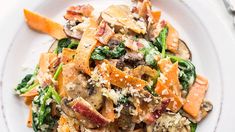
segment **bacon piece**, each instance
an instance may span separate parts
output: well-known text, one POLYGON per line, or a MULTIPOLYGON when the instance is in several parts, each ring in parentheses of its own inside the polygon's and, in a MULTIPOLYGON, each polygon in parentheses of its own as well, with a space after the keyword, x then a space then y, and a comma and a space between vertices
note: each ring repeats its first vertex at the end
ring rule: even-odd
POLYGON ((166 99, 162 101, 161 106, 159 109, 157 109, 152 113, 147 114, 145 118, 145 122, 148 124, 151 124, 155 122, 156 120, 156 119, 160 118, 160 116, 166 111, 168 104, 169 106, 170 100, 171 99, 166 99))
POLYGON ((97 36, 101 36, 105 33, 106 23, 105 21, 102 21, 99 26, 98 29, 96 36, 97 34, 97 36))
POLYGON ((103 44, 107 44, 111 38, 115 33, 108 24, 104 21, 102 21, 99 26, 98 29, 97 33, 96 34, 96 38, 99 42, 103 44))
POLYGON ((71 105, 73 110, 76 112, 77 112, 83 116, 87 119, 92 123, 98 126, 99 127, 106 126, 110 121, 99 113, 95 108, 93 108, 87 101, 86 102, 83 98, 79 97, 78 98, 71 102, 70 105, 71 105))
POLYGON ((64 19, 71 20, 77 20, 81 22, 82 21, 82 17, 84 16, 87 17, 91 16, 92 13, 94 9, 91 5, 88 4, 86 5, 70 6, 67 10, 67 12, 64 17, 66 18, 64 19))

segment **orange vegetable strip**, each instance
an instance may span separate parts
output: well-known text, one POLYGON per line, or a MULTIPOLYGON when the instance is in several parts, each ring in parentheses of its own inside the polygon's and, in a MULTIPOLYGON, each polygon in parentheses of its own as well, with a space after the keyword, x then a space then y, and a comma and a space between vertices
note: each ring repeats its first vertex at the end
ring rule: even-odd
POLYGON ((174 112, 178 112, 182 106, 183 104, 183 103, 182 99, 175 95, 167 86, 163 84, 161 80, 158 80, 157 85, 155 89, 156 93, 162 97, 165 98, 170 99, 170 102, 168 106, 169 109, 174 112))
POLYGON ((181 93, 180 84, 178 77, 178 62, 175 62, 169 70, 165 73, 163 74, 165 75, 167 79, 165 84, 167 84, 165 85, 172 89, 177 96, 181 97, 181 93))
POLYGON ((178 49, 179 45, 178 43, 179 39, 179 35, 175 28, 171 25, 168 23, 167 24, 168 30, 168 34, 166 40, 167 49, 170 51, 174 53, 178 53, 178 49))
POLYGON ((105 84, 105 86, 107 89, 111 89, 110 78, 109 77, 110 73, 109 73, 108 69, 104 68, 103 69, 101 65, 103 64, 98 64, 97 62, 97 66, 98 70, 103 78, 103 79, 107 81, 105 84))
POLYGON ((90 64, 89 62, 91 54, 95 48, 97 43, 97 39, 96 41, 95 37, 97 26, 97 24, 94 18, 89 18, 89 25, 87 29, 85 30, 83 34, 80 42, 77 48, 77 53, 75 57, 76 67, 77 65, 78 70, 80 70, 89 75, 90 75, 91 71, 89 65, 90 64))
POLYGON ((42 53, 40 57, 39 64, 39 72, 45 73, 48 72, 48 69, 51 64, 56 61, 57 57, 58 56, 54 53, 42 53))
POLYGON ((32 119, 33 121, 32 116, 32 105, 29 105, 29 112, 27 122, 27 127, 32 127, 32 119))
POLYGON ((148 75, 153 78, 156 78, 158 73, 157 72, 157 71, 153 69, 148 66, 144 66, 142 65, 135 68, 136 69, 131 70, 131 74, 135 77, 139 77, 139 78, 143 75, 145 74, 148 75))
POLYGON ((58 23, 51 20, 50 19, 33 12, 30 11, 26 9, 24 9, 24 13, 25 19, 29 27, 37 31, 48 34, 57 39, 67 38, 66 37, 66 36, 63 30, 63 26, 58 23))
POLYGON ((205 96, 205 94, 208 88, 208 80, 205 78, 201 76, 197 75, 196 81, 195 82, 192 87, 191 87, 189 92, 186 98, 186 102, 183 107, 184 110, 193 117, 196 118, 198 115, 200 111, 200 109, 201 103, 202 103, 205 96))
POLYGON ((63 64, 66 64, 74 59, 74 57, 76 54, 76 50, 73 50, 68 48, 64 48, 62 51, 62 55, 61 60, 63 64))
POLYGON ((19 96, 26 97, 34 97, 39 94, 38 93, 38 92, 36 88, 33 88, 33 89, 19 96))
POLYGON ((34 96, 27 96, 25 97, 24 98, 24 102, 27 106, 31 105, 34 98, 34 96))
POLYGON ((142 89, 147 85, 149 84, 147 82, 143 80, 129 75, 116 68, 116 67, 112 65, 107 61, 104 61, 107 63, 109 72, 110 72, 110 80, 111 84, 112 84, 118 87, 122 88, 129 87, 133 87, 137 89, 142 89))
POLYGON ((168 58, 164 58, 165 59, 161 59, 159 62, 158 60, 158 65, 159 67, 161 72, 164 73, 166 72, 171 68, 172 64, 171 60, 168 58))
POLYGON ((154 23, 158 22, 159 21, 161 16, 161 12, 159 11, 153 11, 151 12, 153 19, 154 23))
POLYGON ((66 91, 64 90, 63 79, 63 73, 61 72, 58 77, 58 81, 57 79, 58 83, 58 85, 56 90, 61 97, 65 97, 66 95, 66 91))

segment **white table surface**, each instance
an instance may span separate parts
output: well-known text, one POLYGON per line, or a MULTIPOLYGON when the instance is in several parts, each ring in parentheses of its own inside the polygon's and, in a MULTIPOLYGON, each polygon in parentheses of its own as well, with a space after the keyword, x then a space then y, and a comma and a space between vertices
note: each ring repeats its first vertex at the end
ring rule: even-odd
MULTIPOLYGON (((8 21, 8 18, 12 17, 16 17, 19 21, 22 21, 23 19, 23 15, 22 10, 23 8, 27 8, 29 7, 27 3, 27 1, 32 1, 30 0, 20 0, 22 1, 16 0, 0 0, 1 5, 0 12, 0 29, 1 33, 0 38, 1 38, 0 47, 0 69, 1 69, 8 47, 10 43, 9 43, 12 38, 15 34, 15 29, 18 29, 19 25, 15 24, 11 21, 8 21)), ((199 1, 203 1, 203 3, 207 6, 209 10, 211 10, 222 20, 224 25, 226 25, 226 27, 233 35, 235 39, 235 27, 232 23, 232 19, 233 19, 231 15, 229 15, 226 9, 222 0, 197 0, 199 1)), ((6 131, 3 126, 0 126, 0 130, 2 132, 6 131)), ((36 1, 35 1, 34 5, 31 5, 30 8, 34 7, 39 1, 40 0, 36 1)), ((2 116, 0 113, 0 125, 2 124, 2 116)))

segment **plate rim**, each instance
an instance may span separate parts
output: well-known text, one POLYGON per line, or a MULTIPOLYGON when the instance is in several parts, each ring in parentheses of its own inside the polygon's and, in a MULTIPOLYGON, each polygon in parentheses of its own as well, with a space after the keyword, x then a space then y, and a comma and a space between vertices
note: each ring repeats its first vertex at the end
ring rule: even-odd
MULTIPOLYGON (((215 132, 217 128, 219 123, 220 123, 220 120, 223 107, 224 95, 224 76, 222 67, 220 63, 221 62, 218 51, 217 50, 215 43, 211 40, 211 35, 208 31, 208 30, 202 22, 200 18, 198 17, 198 13, 193 11, 189 5, 186 1, 187 0, 181 0, 181 2, 187 6, 187 7, 193 14, 197 16, 198 22, 206 29, 207 33, 210 37, 210 41, 212 41, 213 49, 215 50, 216 56, 219 61, 219 69, 220 67, 219 74, 223 77, 220 77, 222 88, 221 87, 222 92, 220 109, 220 113, 218 118, 217 123, 215 130, 215 132)), ((7 60, 9 53, 9 52, 11 49, 15 40, 14 38, 18 35, 17 34, 21 29, 25 22, 21 21, 18 27, 18 28, 15 33, 11 40, 11 41, 7 49, 6 55, 4 56, 4 60, 2 65, 0 78, 3 79, 4 77, 4 73, 6 65, 7 60)), ((1 79, 0 84, 0 103, 2 111, 0 111, 0 114, 2 114, 4 118, 5 117, 3 109, 4 107, 2 101, 2 85, 3 83, 1 79)), ((36 8, 33 8, 33 10, 37 10, 44 1, 37 4, 36 8)), ((6 126, 8 130, 9 132, 9 129, 7 125, 6 119, 4 119, 5 126, 6 126)), ((224 27, 223 23, 223 27, 221 25, 221 28, 226 28, 224 27)), ((218 22, 218 23, 222 23, 223 22, 219 21, 218 22)), ((214 15, 212 15, 215 17, 218 17, 214 15)), ((209 8, 208 10, 210 10, 209 8)))

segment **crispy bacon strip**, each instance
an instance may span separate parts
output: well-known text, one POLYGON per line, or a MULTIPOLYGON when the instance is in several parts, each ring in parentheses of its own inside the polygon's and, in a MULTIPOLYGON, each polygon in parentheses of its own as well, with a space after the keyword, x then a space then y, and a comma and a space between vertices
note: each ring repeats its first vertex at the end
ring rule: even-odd
POLYGON ((71 102, 70 105, 71 105, 73 110, 76 112, 77 112, 83 116, 91 122, 97 126, 106 126, 110 121, 99 113, 95 108, 94 108, 87 102, 83 99, 83 98, 79 97, 78 98, 71 102))
POLYGON ((65 19, 70 20, 77 20, 81 22, 82 22, 82 18, 83 16, 87 17, 91 16, 92 13, 94 9, 91 5, 87 4, 89 5, 82 5, 74 6, 70 6, 67 10, 66 14, 64 16, 65 19))
POLYGON ((104 21, 102 21, 99 26, 98 29, 97 33, 96 34, 96 38, 99 42, 103 44, 107 44, 108 43, 110 39, 115 33, 108 24, 104 21))

